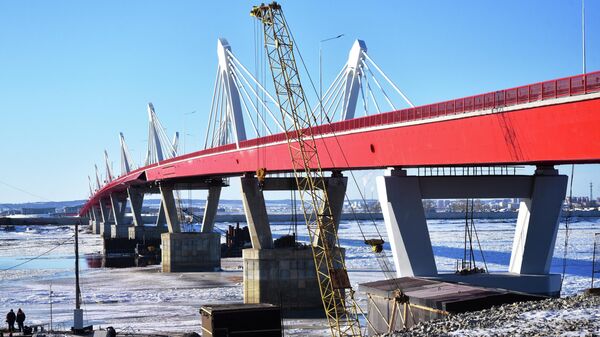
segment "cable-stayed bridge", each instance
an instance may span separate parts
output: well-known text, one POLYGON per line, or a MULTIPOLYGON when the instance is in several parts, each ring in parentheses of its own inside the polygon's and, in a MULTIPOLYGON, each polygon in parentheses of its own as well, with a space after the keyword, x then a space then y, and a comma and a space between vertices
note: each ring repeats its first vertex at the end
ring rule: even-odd
MULTIPOLYGON (((349 53, 349 58, 319 102, 311 107, 315 116, 312 128, 301 130, 304 136, 314 136, 321 168, 332 173, 326 184, 334 216, 341 214, 347 182, 344 172, 367 169, 392 168, 386 175, 377 178, 377 187, 397 275, 457 278, 438 274, 421 203, 422 199, 519 198, 521 202, 509 269, 505 275, 466 276, 461 281, 522 291, 554 295, 560 290, 560 275, 548 274, 568 178, 556 172, 553 165, 600 163, 600 71, 521 86, 427 105, 415 106, 367 52, 366 44, 358 39, 349 53), (512 165, 535 165, 534 175, 495 174, 495 168, 512 165), (440 168, 427 176, 410 176, 405 168, 440 168)), ((96 231, 107 240, 145 240, 151 237, 162 243, 164 271, 211 270, 219 266, 219 235, 214 233, 214 221, 221 190, 231 178, 240 177, 243 201, 253 247, 244 257, 244 267, 258 261, 245 275, 245 294, 245 302, 264 301, 262 289, 268 286, 250 273, 252 268, 263 271, 260 262, 284 260, 286 255, 274 249, 265 206, 263 190, 297 190, 294 179, 273 175, 294 170, 278 104, 262 81, 252 74, 234 54, 226 40, 220 39, 217 45, 218 65, 203 150, 179 155, 177 149, 178 135, 168 138, 152 104, 148 105, 148 149, 145 161, 137 166, 132 162, 124 137, 120 134, 121 173, 114 174, 106 152, 104 174, 96 167, 94 182, 90 179, 90 198, 80 213, 90 218, 96 231), (181 208, 178 204, 177 190, 205 189, 209 192, 200 234, 181 233, 181 208), (151 226, 143 223, 141 211, 144 194, 159 193, 162 200, 157 222, 151 226), (129 203, 134 223, 125 223, 125 211, 129 203)))

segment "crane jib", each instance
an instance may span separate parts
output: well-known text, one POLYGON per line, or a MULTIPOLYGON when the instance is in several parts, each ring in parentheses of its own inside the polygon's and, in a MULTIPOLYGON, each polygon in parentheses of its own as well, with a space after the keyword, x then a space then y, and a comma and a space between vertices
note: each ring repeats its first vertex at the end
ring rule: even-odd
POLYGON ((261 21, 263 27, 265 52, 268 60, 285 131, 289 152, 310 239, 319 287, 325 312, 332 336, 362 336, 361 326, 358 320, 358 308, 349 279, 342 250, 338 248, 339 244, 336 227, 328 197, 324 183, 325 179, 313 134, 301 132, 312 127, 311 120, 317 120, 309 108, 301 82, 293 50, 294 41, 279 4, 274 3, 252 7, 250 14, 261 21))

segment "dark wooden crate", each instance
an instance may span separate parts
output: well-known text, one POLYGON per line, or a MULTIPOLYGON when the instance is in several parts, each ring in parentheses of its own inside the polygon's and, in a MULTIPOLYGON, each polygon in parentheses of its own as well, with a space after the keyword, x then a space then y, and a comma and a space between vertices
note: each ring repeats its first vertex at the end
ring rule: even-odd
POLYGON ((202 337, 227 337, 231 336, 242 337, 282 337, 281 316, 280 307, 269 304, 220 304, 216 305, 208 305, 204 306, 199 310, 202 318, 202 337))

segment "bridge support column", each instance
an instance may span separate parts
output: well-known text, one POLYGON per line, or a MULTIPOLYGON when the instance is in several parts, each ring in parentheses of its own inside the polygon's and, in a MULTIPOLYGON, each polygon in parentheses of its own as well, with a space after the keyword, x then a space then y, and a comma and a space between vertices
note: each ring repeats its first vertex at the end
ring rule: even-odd
MULTIPOLYGON (((339 231, 338 230, 346 194, 347 184, 347 177, 343 177, 340 173, 334 173, 331 177, 327 178, 327 184, 326 189, 328 198, 335 227, 335 232, 339 231)), ((335 243, 335 238, 332 234, 332 236, 328 238, 331 248, 335 243)), ((318 243, 319 238, 317 234, 314 239, 314 244, 318 243)), ((321 210, 322 215, 325 211, 321 210)))
POLYGON ((91 206, 92 222, 92 233, 95 234, 100 234, 100 230, 102 219, 99 208, 95 206, 91 206))
POLYGON ((392 170, 388 176, 377 177, 378 192, 398 277, 407 276, 422 276, 450 282, 459 282, 487 287, 501 288, 528 293, 553 296, 558 296, 560 291, 560 275, 549 273, 558 227, 560 213, 565 194, 568 177, 557 173, 553 168, 537 169, 534 176, 511 175, 501 176, 407 176, 405 170, 392 170), (517 223, 510 264, 507 272, 499 273, 438 274, 434 258, 421 199, 521 198, 521 203, 517 223))
MULTIPOLYGON (((174 195, 174 187, 165 184, 161 184, 160 188, 161 202, 163 213, 166 220, 167 225, 169 233, 181 233, 180 222, 178 215, 174 195)), ((161 216, 159 209, 159 220, 161 216)))
POLYGON ((145 193, 158 193, 159 189, 153 186, 139 187, 130 186, 127 190, 127 194, 131 210, 133 225, 128 226, 128 231, 127 236, 134 246, 135 266, 145 266, 151 264, 159 264, 161 257, 160 251, 161 239, 161 234, 167 231, 166 223, 159 226, 151 225, 145 225, 146 221, 152 223, 156 222, 158 217, 149 218, 144 216, 142 212, 145 193))
POLYGON ((166 227, 168 232, 167 220, 166 216, 165 207, 163 202, 161 199, 159 206, 158 212, 156 220, 156 226, 159 227, 166 227))
POLYGON ((203 219, 201 231, 203 233, 212 233, 214 229, 215 218, 217 214, 221 191, 222 186, 212 186, 208 188, 208 193, 203 219))
MULTIPOLYGON (((244 303, 270 303, 284 306, 295 315, 322 315, 322 302, 316 275, 311 246, 288 245, 275 247, 269 225, 263 192, 268 190, 279 191, 297 190, 295 178, 266 178, 260 187, 255 176, 245 175, 241 180, 244 207, 251 235, 252 248, 243 250, 243 261, 244 303)), ((326 179, 327 191, 331 206, 332 215, 336 226, 338 226, 344 200, 347 178, 336 175, 326 179)), ((339 253, 344 254, 342 249, 339 253)))
POLYGON ((376 180, 380 203, 389 241, 392 248, 397 277, 418 276, 429 276, 438 275, 423 206, 419 178, 407 176, 405 170, 393 170, 389 176, 379 177, 376 180))
POLYGON ((99 230, 99 234, 104 238, 110 238, 111 232, 111 225, 113 222, 113 217, 110 205, 110 201, 105 199, 101 198, 99 202, 99 208, 102 221, 101 221, 99 230))
POLYGON ((129 187, 127 192, 129 197, 133 221, 133 225, 128 228, 129 232, 128 233, 129 239, 136 240, 138 244, 155 249, 160 246, 161 234, 167 232, 166 219, 164 216, 164 212, 161 201, 159 208, 159 213, 155 220, 156 224, 154 225, 145 225, 142 212, 144 196, 146 192, 154 193, 158 192, 158 189, 148 189, 132 187, 129 187))
MULTIPOLYGON (((182 272, 215 271, 220 270, 221 249, 220 240, 220 234, 212 232, 193 233, 187 232, 182 234, 181 230, 173 193, 175 186, 171 185, 161 184, 160 189, 162 203, 169 230, 169 232, 161 234, 162 250, 162 272, 182 272)), ((209 191, 209 203, 216 208, 219 195, 215 195, 215 189, 212 194, 209 191)), ((200 189, 210 189, 214 186, 208 186, 202 183, 196 184, 190 183, 189 188, 200 189)), ((220 181, 218 192, 220 192, 222 181, 220 181)))
POLYGON ((253 249, 269 249, 273 248, 273 242, 263 192, 259 187, 258 179, 252 176, 247 175, 241 178, 242 200, 249 230, 253 249))
POLYGON ((114 239, 128 238, 128 232, 129 222, 125 220, 125 215, 127 204, 127 195, 121 194, 112 193, 110 197, 112 213, 114 214, 115 222, 111 227, 111 233, 110 237, 114 239))
POLYGON ((103 215, 108 212, 110 217, 115 220, 108 223, 105 222, 102 227, 103 247, 103 267, 129 267, 134 265, 134 259, 135 241, 129 240, 127 231, 128 227, 125 216, 127 201, 126 195, 113 193, 109 197, 107 201, 111 204, 104 203, 105 210, 101 207, 103 215))
POLYGON ((142 209, 143 205, 144 195, 140 190, 133 187, 129 187, 127 191, 130 202, 132 217, 133 222, 134 226, 144 226, 142 215, 142 209))
POLYGON ((568 179, 567 176, 559 176, 557 170, 538 170, 534 176, 533 187, 530 197, 521 199, 509 268, 509 272, 520 274, 548 274, 550 270, 562 206, 565 196, 568 179))
POLYGON ((88 223, 91 230, 93 231, 94 225, 94 217, 92 213, 92 212, 91 208, 86 214, 86 216, 88 219, 88 223))

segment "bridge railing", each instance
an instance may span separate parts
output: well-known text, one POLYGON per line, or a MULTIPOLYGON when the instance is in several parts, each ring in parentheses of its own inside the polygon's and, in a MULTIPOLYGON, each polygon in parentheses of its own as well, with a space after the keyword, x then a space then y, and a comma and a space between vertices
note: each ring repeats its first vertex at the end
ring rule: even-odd
POLYGON ((342 132, 351 129, 369 127, 401 122, 408 122, 418 120, 490 109, 497 109, 527 103, 597 92, 600 92, 600 71, 591 73, 558 79, 502 90, 421 106, 375 115, 324 125, 314 128, 315 134, 331 132, 342 132))
MULTIPOLYGON (((523 86, 476 95, 432 104, 410 108, 328 124, 312 127, 313 135, 332 133, 338 133, 350 130, 384 125, 402 122, 407 122, 491 109, 499 109, 515 105, 590 93, 600 92, 600 71, 590 73, 541 82, 523 86)), ((284 133, 281 133, 253 139, 240 142, 240 148, 244 148, 285 141, 286 137, 284 133)), ((177 159, 182 159, 189 156, 202 155, 228 151, 236 149, 236 144, 225 145, 182 156, 177 159)))

